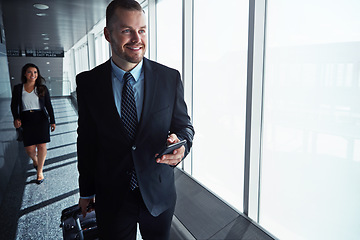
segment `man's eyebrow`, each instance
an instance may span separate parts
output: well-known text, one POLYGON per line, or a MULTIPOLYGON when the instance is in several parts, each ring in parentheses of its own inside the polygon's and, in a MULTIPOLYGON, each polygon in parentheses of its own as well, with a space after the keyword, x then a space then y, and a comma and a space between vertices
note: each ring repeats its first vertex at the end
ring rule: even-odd
MULTIPOLYGON (((120 28, 128 28, 133 29, 133 27, 126 25, 121 25, 120 28)), ((143 25, 145 26, 142 26, 139 28, 144 29, 142 28, 147 28, 147 25, 143 25)))
POLYGON ((126 25, 121 25, 118 27, 125 28, 132 28, 130 26, 126 25))

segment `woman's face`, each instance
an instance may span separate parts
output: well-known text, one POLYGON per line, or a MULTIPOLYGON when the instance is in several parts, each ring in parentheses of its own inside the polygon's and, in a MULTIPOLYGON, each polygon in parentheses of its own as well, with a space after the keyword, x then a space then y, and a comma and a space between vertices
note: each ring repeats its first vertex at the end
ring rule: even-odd
POLYGON ((25 77, 27 81, 26 81, 27 83, 31 82, 35 82, 38 77, 38 73, 36 68, 32 67, 30 67, 26 70, 25 75, 25 77))

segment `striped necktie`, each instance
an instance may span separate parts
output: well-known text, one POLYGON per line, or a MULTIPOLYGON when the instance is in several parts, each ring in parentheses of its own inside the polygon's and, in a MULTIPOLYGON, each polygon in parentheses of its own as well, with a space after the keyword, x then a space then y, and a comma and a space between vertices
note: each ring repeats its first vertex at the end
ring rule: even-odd
POLYGON ((134 93, 133 89, 131 85, 131 80, 135 80, 134 79, 130 72, 126 72, 123 78, 124 80, 124 84, 122 92, 121 111, 121 118, 124 126, 131 141, 132 141, 136 138, 135 137, 137 126, 137 113, 135 100, 134 93))
MULTIPOLYGON (((124 126, 131 141, 132 142, 134 141, 136 133, 138 121, 137 120, 137 113, 134 92, 130 82, 134 79, 130 72, 126 72, 123 78, 124 80, 124 84, 122 92, 121 109, 121 118, 124 126)), ((135 170, 134 168, 131 172, 130 189, 133 190, 137 187, 138 187, 137 179, 135 170)))

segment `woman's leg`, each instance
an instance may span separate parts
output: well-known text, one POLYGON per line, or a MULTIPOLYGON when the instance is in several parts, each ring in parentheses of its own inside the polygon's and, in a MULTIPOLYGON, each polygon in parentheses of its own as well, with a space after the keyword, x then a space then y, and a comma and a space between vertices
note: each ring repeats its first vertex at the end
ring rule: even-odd
POLYGON ((41 143, 43 144, 38 144, 36 145, 37 149, 37 157, 38 161, 37 174, 37 180, 41 180, 44 179, 43 172, 43 168, 45 160, 47 154, 47 150, 46 143, 41 143))
POLYGON ((34 166, 38 166, 38 160, 36 148, 36 145, 33 145, 25 147, 25 150, 28 156, 33 160, 33 164, 34 166))

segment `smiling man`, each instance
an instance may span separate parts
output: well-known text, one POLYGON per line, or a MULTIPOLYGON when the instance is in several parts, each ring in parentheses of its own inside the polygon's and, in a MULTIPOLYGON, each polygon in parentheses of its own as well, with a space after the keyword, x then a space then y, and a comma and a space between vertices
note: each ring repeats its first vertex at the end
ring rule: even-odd
POLYGON ((108 61, 89 71, 81 73, 76 77, 79 120, 78 118, 78 139, 77 144, 80 197, 79 202, 83 215, 86 215, 87 206, 96 199, 96 213, 101 239, 136 239, 137 222, 143 239, 168 239, 176 201, 174 178, 174 168, 189 152, 192 145, 194 130, 187 112, 187 107, 184 100, 183 85, 178 71, 144 58, 147 45, 146 37, 147 31, 145 14, 138 2, 131 0, 114 0, 108 6, 106 12, 106 26, 104 30, 105 38, 111 44, 112 56, 108 61), (157 155, 165 146, 180 142, 186 139, 186 144, 161 157, 157 155))
POLYGON ((107 15, 113 14, 107 21, 107 27, 105 27, 104 32, 106 40, 110 43, 112 50, 112 59, 116 65, 122 68, 128 68, 122 70, 128 71, 134 68, 138 63, 142 61, 145 53, 147 41, 146 35, 147 31, 146 26, 146 20, 145 15, 142 11, 138 10, 128 10, 124 8, 117 8, 114 10, 109 10, 108 12, 112 11, 114 12, 107 15))

